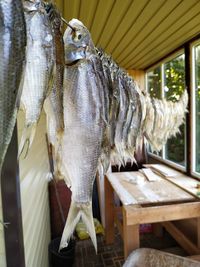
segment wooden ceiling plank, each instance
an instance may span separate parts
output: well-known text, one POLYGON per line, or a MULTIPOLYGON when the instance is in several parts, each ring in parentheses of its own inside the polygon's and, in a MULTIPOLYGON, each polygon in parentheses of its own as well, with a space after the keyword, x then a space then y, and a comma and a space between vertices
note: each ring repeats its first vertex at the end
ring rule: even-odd
POLYGON ((103 28, 105 23, 106 23, 107 18, 109 15, 111 10, 114 3, 114 0, 99 0, 98 7, 94 18, 92 22, 91 33, 94 44, 96 44, 96 42, 98 39, 99 35, 101 32, 103 28))
POLYGON ((184 1, 179 5, 178 9, 174 9, 174 10, 165 20, 161 22, 157 29, 147 36, 146 40, 142 43, 136 48, 132 51, 132 54, 130 60, 126 64, 126 66, 132 66, 131 62, 134 60, 135 63, 137 61, 136 60, 144 55, 155 46, 156 47, 159 42, 164 39, 169 38, 171 32, 176 32, 177 28, 177 23, 179 23, 179 20, 184 21, 188 21, 190 17, 194 16, 194 14, 198 13, 200 9, 200 2, 197 3, 195 0, 190 0, 192 1, 184 1), (167 22, 170 21, 170 24, 167 22))
POLYGON ((78 18, 79 9, 80 3, 81 0, 72 0, 74 1, 69 0, 65 0, 64 2, 63 0, 64 6, 64 11, 65 19, 69 21, 74 18, 78 18))
POLYGON ((132 0, 124 0, 123 2, 123 6, 121 0, 116 0, 115 4, 110 15, 109 19, 108 19, 105 27, 103 32, 98 41, 102 48, 107 47, 105 46, 109 44, 108 43, 112 38, 112 37, 116 30, 118 26, 121 22, 124 16, 125 16, 129 9, 130 5, 132 2, 132 0))
POLYGON ((63 15, 63 8, 64 10, 63 0, 55 0, 55 2, 56 6, 62 15, 63 15))
MULTIPOLYGON (((130 46, 131 41, 135 38, 137 38, 137 36, 149 22, 152 18, 158 11, 161 7, 166 1, 164 0, 158 0, 156 1, 152 0, 151 2, 150 0, 142 11, 139 17, 134 22, 129 30, 123 38, 123 39, 118 45, 112 52, 113 55, 118 62, 119 62, 120 58, 123 57, 124 51, 129 44, 130 46)), ((134 12, 134 10, 131 11, 134 12)))
POLYGON ((153 49, 150 53, 146 54, 146 57, 141 58, 141 59, 134 63, 134 67, 137 66, 141 66, 139 67, 145 68, 161 58, 181 45, 182 44, 194 37, 198 34, 200 33, 200 14, 197 16, 184 26, 183 26, 181 30, 177 32, 172 36, 168 39, 163 42, 163 44, 158 46, 157 49, 153 49), (172 44, 170 47, 171 49, 170 48, 171 51, 169 51, 169 45, 172 44), (150 59, 154 58, 153 59, 153 60, 150 59))
POLYGON ((98 1, 96 0, 83 0, 85 1, 81 1, 80 15, 80 19, 83 23, 88 29, 90 32, 91 28, 93 19, 96 12, 97 7, 98 3, 98 1))
POLYGON ((167 2, 166 0, 160 9, 152 18, 143 28, 137 36, 137 38, 133 38, 130 43, 124 50, 121 56, 118 57, 118 60, 119 64, 124 65, 128 63, 128 62, 132 57, 132 53, 136 48, 140 47, 141 44, 146 41, 146 39, 154 30, 155 32, 157 28, 163 20, 165 20, 174 9, 180 4, 181 0, 180 1, 168 0, 167 2))
POLYGON ((96 41, 96 45, 98 45, 99 39, 100 39, 102 35, 109 20, 111 16, 112 12, 113 9, 116 3, 116 1, 113 1, 113 3, 111 7, 110 5, 110 9, 107 15, 107 17, 105 21, 104 22, 103 26, 101 30, 101 33, 100 31, 98 37, 96 41))
POLYGON ((118 45, 123 39, 127 32, 131 27, 134 22, 140 14, 144 7, 147 3, 149 1, 145 0, 141 1, 142 0, 133 0, 131 4, 129 9, 126 15, 125 15, 120 23, 117 28, 112 38, 108 44, 105 48, 106 52, 112 54, 112 52, 118 45), (134 10, 134 13, 131 11, 134 10))

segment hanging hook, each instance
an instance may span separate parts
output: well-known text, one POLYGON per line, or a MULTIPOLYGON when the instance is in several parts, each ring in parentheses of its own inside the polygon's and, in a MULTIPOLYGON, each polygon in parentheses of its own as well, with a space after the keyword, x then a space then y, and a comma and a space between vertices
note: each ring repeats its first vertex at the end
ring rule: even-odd
POLYGON ((61 19, 61 20, 71 28, 73 32, 74 31, 75 33, 76 29, 69 24, 62 16, 61 19))

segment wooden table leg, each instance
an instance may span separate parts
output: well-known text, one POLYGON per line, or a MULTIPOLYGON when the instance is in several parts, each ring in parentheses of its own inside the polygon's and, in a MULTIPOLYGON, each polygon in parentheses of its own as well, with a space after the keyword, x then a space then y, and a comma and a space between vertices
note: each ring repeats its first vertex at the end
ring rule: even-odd
POLYGON ((139 228, 139 224, 133 225, 127 225, 127 216, 128 216, 125 208, 123 206, 123 232, 124 250, 124 254, 125 260, 131 252, 136 249, 140 247, 140 243, 139 228))
POLYGON ((200 217, 198 217, 197 220, 197 247, 200 248, 200 217))
POLYGON ((105 193, 105 238, 106 244, 110 244, 114 242, 114 192, 112 187, 106 176, 105 177, 104 185, 105 193))

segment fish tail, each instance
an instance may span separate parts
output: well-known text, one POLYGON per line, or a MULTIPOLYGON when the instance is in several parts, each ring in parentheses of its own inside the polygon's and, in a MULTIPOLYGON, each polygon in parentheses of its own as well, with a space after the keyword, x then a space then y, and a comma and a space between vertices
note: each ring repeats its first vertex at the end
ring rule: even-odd
POLYGON ((36 123, 31 123, 30 125, 25 127, 23 131, 19 147, 18 152, 18 159, 22 154, 23 152, 24 156, 25 159, 31 146, 35 135, 37 123, 35 122, 36 123))
POLYGON ((82 220, 85 224, 88 232, 90 236, 96 252, 97 254, 97 243, 95 230, 92 213, 92 203, 76 203, 72 200, 67 219, 64 230, 62 236, 59 249, 60 250, 65 247, 67 247, 69 241, 71 236, 73 233, 77 223, 79 222, 80 218, 82 218, 82 220))

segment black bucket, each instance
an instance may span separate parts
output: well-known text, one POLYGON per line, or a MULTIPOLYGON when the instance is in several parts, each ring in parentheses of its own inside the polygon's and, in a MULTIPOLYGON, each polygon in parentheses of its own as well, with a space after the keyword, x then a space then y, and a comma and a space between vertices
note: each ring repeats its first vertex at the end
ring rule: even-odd
POLYGON ((61 238, 56 238, 51 241, 49 245, 49 261, 50 267, 72 267, 74 262, 75 254, 75 241, 71 239, 67 247, 58 252, 59 247, 61 238))

